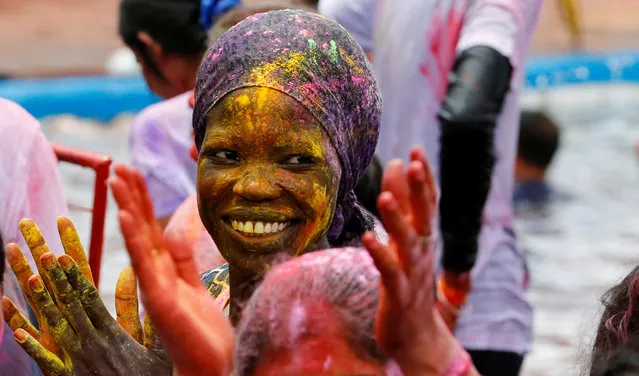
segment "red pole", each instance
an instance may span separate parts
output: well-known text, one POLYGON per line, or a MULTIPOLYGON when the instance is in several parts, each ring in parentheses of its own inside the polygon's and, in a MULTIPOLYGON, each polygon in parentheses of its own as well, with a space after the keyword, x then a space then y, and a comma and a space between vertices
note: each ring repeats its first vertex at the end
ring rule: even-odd
POLYGON ((61 161, 66 162, 93 169, 95 173, 94 196, 92 215, 91 233, 88 258, 96 286, 99 287, 100 271, 103 250, 107 197, 108 193, 107 182, 110 172, 110 166, 112 162, 110 156, 94 152, 72 148, 62 145, 53 143, 52 146, 60 162, 61 161))

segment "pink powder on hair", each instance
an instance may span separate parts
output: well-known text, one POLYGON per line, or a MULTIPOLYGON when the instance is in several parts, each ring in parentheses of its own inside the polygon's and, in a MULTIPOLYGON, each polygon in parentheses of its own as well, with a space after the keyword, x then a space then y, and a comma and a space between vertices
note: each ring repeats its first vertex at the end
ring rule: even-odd
POLYGON ((305 321, 306 323, 307 316, 306 309, 298 297, 293 303, 291 309, 288 319, 289 319, 288 326, 288 343, 292 344, 296 343, 304 331, 305 321))

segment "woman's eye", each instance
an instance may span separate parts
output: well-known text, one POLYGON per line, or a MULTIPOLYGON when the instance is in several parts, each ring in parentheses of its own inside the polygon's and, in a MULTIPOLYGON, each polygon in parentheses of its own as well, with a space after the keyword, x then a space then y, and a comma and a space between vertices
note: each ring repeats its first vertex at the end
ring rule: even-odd
POLYGON ((217 158, 224 160, 231 161, 235 161, 239 162, 240 160, 239 154, 233 151, 225 150, 221 150, 223 151, 219 151, 214 154, 217 158))
POLYGON ((313 158, 304 156, 292 156, 283 163, 288 164, 299 164, 299 165, 303 164, 307 165, 309 164, 313 164, 314 162, 313 158))

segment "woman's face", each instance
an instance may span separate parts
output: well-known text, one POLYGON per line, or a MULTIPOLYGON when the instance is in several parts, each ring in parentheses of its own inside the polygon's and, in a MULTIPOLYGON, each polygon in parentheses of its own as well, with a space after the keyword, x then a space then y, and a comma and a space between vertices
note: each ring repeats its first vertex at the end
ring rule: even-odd
POLYGON ((277 255, 284 252, 294 256, 313 249, 318 243, 323 242, 334 213, 337 189, 340 183, 341 167, 336 153, 318 121, 297 101, 278 91, 267 88, 247 88, 234 91, 221 100, 210 112, 203 142, 199 155, 197 188, 200 214, 202 221, 231 268, 249 277, 264 273, 277 255))

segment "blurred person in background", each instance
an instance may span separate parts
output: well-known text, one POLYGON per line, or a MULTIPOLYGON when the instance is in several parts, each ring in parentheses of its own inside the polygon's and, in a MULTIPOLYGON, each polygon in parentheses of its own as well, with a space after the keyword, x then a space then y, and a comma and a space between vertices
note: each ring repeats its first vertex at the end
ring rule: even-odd
POLYGON ((519 121, 518 97, 523 83, 524 68, 530 42, 541 4, 541 0, 406 0, 401 3, 379 0, 320 0, 319 11, 348 28, 372 59, 384 98, 382 125, 377 154, 384 163, 393 158, 405 158, 409 147, 416 143, 424 147, 440 183, 441 197, 439 218, 441 247, 440 304, 448 308, 447 321, 463 345, 468 349, 479 372, 486 376, 518 375, 525 353, 530 350, 532 341, 532 309, 524 296, 528 281, 525 254, 517 245, 513 229, 512 196, 515 155, 519 121))
POLYGON ((131 162, 144 176, 152 196, 155 211, 162 226, 166 226, 171 216, 188 196, 195 193, 196 164, 188 153, 193 143, 191 128, 192 109, 188 105, 200 62, 208 46, 207 32, 216 18, 239 4, 239 0, 206 1, 194 0, 122 0, 120 4, 119 31, 122 40, 134 53, 150 90, 166 100, 150 106, 137 115, 131 127, 130 146, 131 162))
MULTIPOLYGON (((42 232, 52 239, 59 239, 56 224, 57 215, 66 215, 68 210, 58 169, 56 156, 50 144, 40 129, 40 123, 24 109, 14 102, 0 98, 0 177, 0 230, 3 240, 0 265, 4 265, 5 258, 4 245, 14 243, 26 248, 26 244, 18 224, 22 218, 29 217, 37 220, 41 227, 42 232)), ((40 375, 39 368, 19 346, 13 338, 13 332, 7 324, 1 332, 0 343, 0 375, 7 376, 40 375)), ((11 299, 22 313, 35 319, 21 290, 15 275, 7 268, 2 267, 0 275, 3 279, 2 287, 5 295, 11 299)), ((63 247, 58 240, 54 240, 51 244, 53 250, 58 254, 63 247)), ((26 259, 33 269, 36 265, 33 256, 29 254, 26 259)))
POLYGON ((524 110, 521 114, 517 154, 515 162, 515 186, 513 197, 516 211, 529 206, 536 207, 543 206, 554 198, 555 192, 547 181, 547 172, 553 161, 561 141, 560 129, 553 120, 546 113, 536 110, 524 110))

